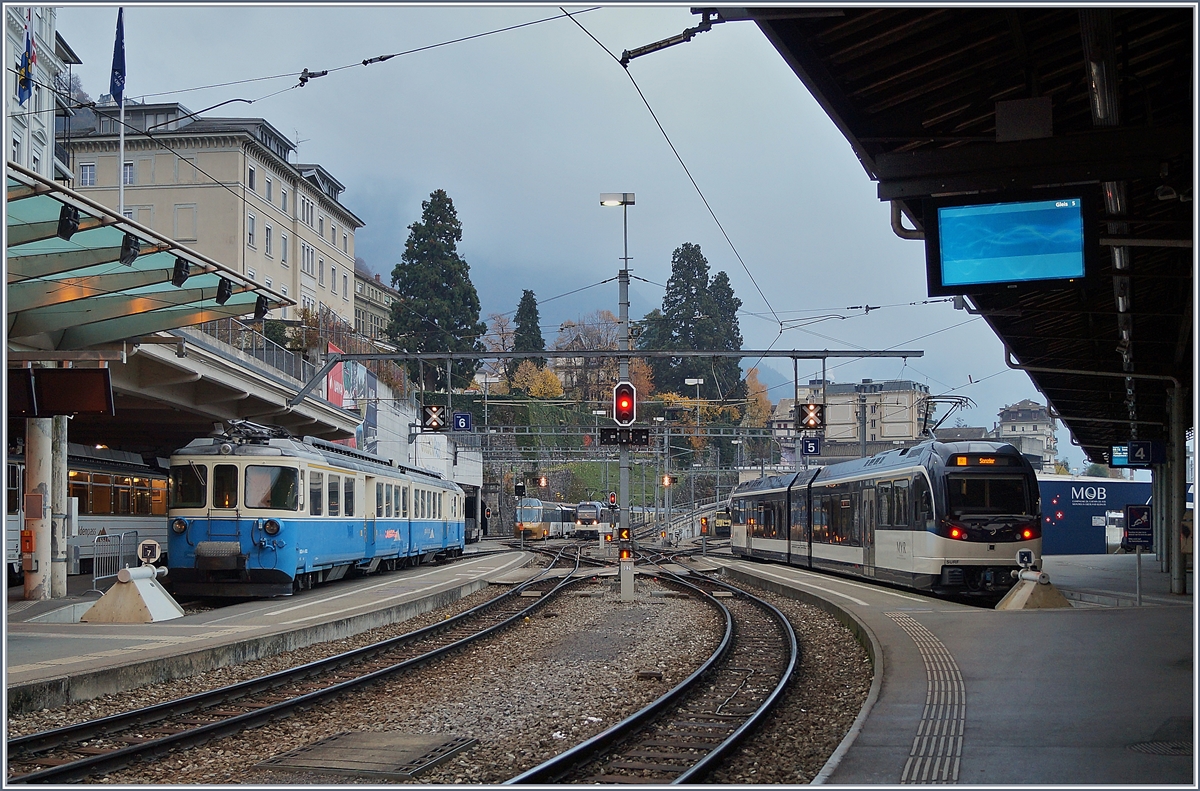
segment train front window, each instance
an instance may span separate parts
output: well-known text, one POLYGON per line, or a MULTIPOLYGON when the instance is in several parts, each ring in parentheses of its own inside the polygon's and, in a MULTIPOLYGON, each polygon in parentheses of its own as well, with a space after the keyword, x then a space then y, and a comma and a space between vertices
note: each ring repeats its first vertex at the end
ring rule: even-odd
POLYGON ((219 464, 214 466, 213 473, 213 508, 236 508, 238 504, 238 467, 234 465, 219 464))
POLYGON ((959 517, 977 515, 981 516, 1004 515, 1025 516, 1030 514, 1030 499, 1026 480, 1019 476, 958 476, 950 475, 947 482, 948 504, 951 516, 959 517))
POLYGON ((172 508, 204 508, 207 504, 207 492, 208 470, 207 466, 191 463, 184 465, 172 466, 170 473, 170 503, 172 508))
POLYGON ((299 502, 299 474, 296 468, 254 465, 245 467, 245 507, 256 508, 297 511, 299 502))

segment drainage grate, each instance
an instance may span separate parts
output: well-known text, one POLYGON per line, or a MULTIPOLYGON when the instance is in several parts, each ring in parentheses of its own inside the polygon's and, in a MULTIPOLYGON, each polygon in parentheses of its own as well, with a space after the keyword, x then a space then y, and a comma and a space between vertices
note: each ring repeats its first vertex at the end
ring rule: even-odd
POLYGON ((336 735, 260 762, 258 766, 266 769, 350 775, 371 778, 406 779, 415 777, 464 750, 477 744, 477 739, 406 734, 391 732, 349 732, 336 735))
POLYGON ((1193 756, 1193 743, 1186 741, 1150 741, 1129 745, 1127 749, 1136 752, 1159 755, 1178 756, 1193 756))

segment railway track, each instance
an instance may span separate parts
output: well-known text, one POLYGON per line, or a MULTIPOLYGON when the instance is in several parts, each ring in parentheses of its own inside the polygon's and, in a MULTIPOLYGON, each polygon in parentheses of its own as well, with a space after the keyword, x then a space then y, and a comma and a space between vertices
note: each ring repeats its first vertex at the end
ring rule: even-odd
POLYGON ((215 690, 100 719, 8 740, 7 781, 14 784, 81 781, 92 775, 238 733, 322 703, 344 693, 444 655, 522 619, 568 587, 581 580, 572 573, 579 570, 579 558, 560 553, 541 575, 479 606, 434 625, 346 653, 215 690), (548 576, 550 571, 567 564, 572 572, 562 577, 548 576))
POLYGON ((711 578, 693 574, 685 577, 662 570, 658 580, 705 600, 723 613, 727 629, 719 646, 700 668, 659 699, 598 735, 506 782, 506 784, 584 783, 661 784, 698 783, 773 708, 800 661, 796 636, 786 617, 772 605, 740 589, 711 578))

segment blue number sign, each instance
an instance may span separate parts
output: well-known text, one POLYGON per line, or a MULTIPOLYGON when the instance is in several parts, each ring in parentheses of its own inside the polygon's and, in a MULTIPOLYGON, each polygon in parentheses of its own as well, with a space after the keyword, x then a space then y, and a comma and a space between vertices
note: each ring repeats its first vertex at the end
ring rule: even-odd
POLYGON ((471 413, 458 412, 453 414, 453 431, 470 431, 472 427, 471 413))
POLYGON ((815 455, 819 456, 821 452, 820 441, 820 437, 801 437, 801 451, 802 455, 815 455))

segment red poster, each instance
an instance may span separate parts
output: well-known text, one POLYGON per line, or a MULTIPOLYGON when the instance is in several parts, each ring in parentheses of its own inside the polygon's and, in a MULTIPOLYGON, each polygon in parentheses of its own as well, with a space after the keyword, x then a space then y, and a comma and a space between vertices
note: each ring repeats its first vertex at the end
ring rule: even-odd
MULTIPOLYGON (((343 365, 339 361, 327 374, 326 388, 327 396, 327 400, 331 403, 339 407, 343 406, 344 383, 343 380, 343 365)), ((330 342, 328 349, 330 353, 341 353, 341 350, 330 342)))

